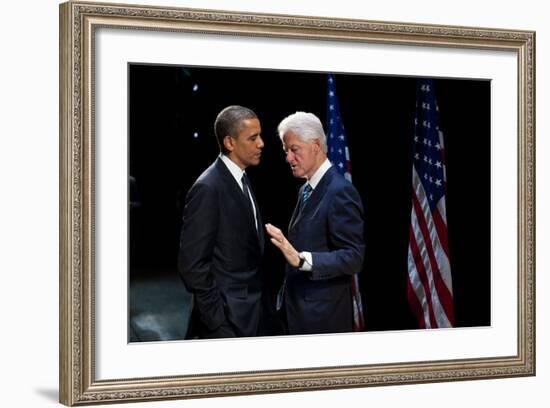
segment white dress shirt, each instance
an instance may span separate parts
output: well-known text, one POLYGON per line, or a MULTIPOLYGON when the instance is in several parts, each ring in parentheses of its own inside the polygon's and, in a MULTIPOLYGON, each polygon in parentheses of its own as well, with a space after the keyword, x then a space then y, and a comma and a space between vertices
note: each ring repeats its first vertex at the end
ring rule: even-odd
MULTIPOLYGON (((327 158, 307 182, 312 188, 312 193, 322 178, 328 170, 332 165, 328 158, 327 158)), ((313 265, 312 256, 311 252, 304 251, 300 252, 301 257, 306 258, 300 270, 305 271, 310 271, 313 269, 313 265)))
MULTIPOLYGON (((237 182, 240 188, 244 193, 243 187, 242 178, 244 174, 246 174, 244 170, 243 170, 236 164, 227 156, 223 154, 219 154, 221 159, 237 182)), ((252 198, 251 194, 249 189, 248 193, 248 197, 251 204, 253 210, 256 229, 258 231, 257 211, 252 198)))

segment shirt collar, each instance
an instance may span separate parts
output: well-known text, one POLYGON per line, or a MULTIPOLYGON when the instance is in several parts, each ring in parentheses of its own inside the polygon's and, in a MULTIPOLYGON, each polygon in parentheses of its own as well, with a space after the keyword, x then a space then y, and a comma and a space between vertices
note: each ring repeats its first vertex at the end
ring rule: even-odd
POLYGON ((223 154, 220 154, 220 158, 226 166, 241 188, 242 190, 242 177, 245 172, 227 156, 223 154))
POLYGON ((308 181, 307 181, 313 189, 315 189, 321 179, 328 170, 332 165, 330 161, 329 161, 327 157, 324 162, 322 164, 308 181))

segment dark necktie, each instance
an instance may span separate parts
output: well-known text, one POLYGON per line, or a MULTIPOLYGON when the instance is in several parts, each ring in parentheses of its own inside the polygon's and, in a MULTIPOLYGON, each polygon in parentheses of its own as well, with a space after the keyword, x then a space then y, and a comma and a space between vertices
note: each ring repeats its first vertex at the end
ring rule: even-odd
POLYGON ((313 189, 312 188, 310 184, 308 184, 310 183, 306 184, 301 194, 299 209, 299 211, 300 213, 303 209, 305 205, 307 200, 311 194, 313 189))
POLYGON ((250 186, 246 173, 243 173, 243 175, 241 179, 243 187, 243 192, 245 196, 247 202, 254 219, 254 224, 257 230, 257 222, 255 218, 254 213, 253 205, 251 201, 251 196, 249 192, 250 190, 250 186))

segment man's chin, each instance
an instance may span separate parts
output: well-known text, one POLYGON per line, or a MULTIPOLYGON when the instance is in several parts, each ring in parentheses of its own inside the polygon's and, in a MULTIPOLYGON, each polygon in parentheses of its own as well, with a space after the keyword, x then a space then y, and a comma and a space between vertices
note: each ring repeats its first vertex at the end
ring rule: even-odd
POLYGON ((305 174, 302 174, 304 173, 298 170, 291 169, 292 173, 295 178, 304 178, 305 176, 305 174))

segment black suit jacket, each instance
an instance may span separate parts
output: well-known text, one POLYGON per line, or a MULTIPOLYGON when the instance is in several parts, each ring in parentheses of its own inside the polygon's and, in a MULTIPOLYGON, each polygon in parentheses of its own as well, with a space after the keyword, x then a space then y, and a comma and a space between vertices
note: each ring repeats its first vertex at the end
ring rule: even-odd
MULTIPOLYGON (((353 328, 353 317, 351 283, 351 276, 361 271, 364 257, 364 236, 363 209, 361 199, 355 187, 337 172, 336 168, 332 167, 325 173, 300 212, 297 205, 291 220, 288 233, 289 240, 298 252, 307 251, 312 253, 313 270, 307 273, 287 265, 284 294, 288 332, 292 334, 350 332, 353 328)), ((304 186, 299 193, 300 198, 304 186)))
POLYGON ((180 240, 178 263, 179 271, 188 290, 194 294, 195 315, 199 318, 199 337, 210 337, 255 336, 257 332, 261 306, 261 290, 259 266, 263 254, 264 242, 263 230, 258 207, 255 201, 259 227, 257 232, 252 211, 242 190, 222 160, 219 158, 200 175, 187 194, 180 240))

